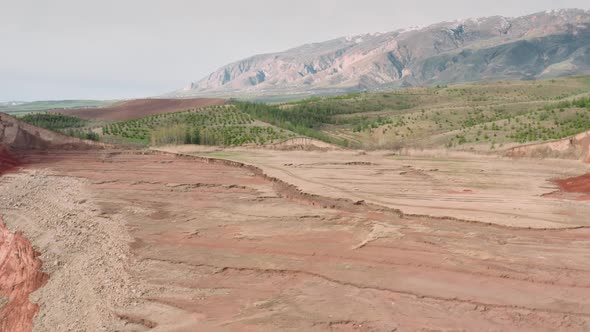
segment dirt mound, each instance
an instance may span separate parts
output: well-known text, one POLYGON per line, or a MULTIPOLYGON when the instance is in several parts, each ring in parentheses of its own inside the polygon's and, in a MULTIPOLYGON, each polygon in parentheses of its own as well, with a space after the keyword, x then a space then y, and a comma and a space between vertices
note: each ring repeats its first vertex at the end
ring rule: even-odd
POLYGON ((341 149, 337 146, 321 141, 305 137, 294 138, 288 139, 282 142, 264 146, 266 148, 289 151, 296 150, 339 150, 341 149))
POLYGON ((507 151, 505 155, 512 157, 554 158, 579 159, 585 162, 590 162, 590 131, 588 131, 569 138, 548 142, 536 144, 530 144, 513 148, 507 151))
POLYGON ((46 149, 52 148, 69 149, 83 149, 97 147, 103 147, 106 145, 86 140, 83 140, 67 136, 34 126, 23 122, 13 117, 0 112, 0 165, 10 165, 14 160, 9 157, 9 151, 20 151, 46 149))
POLYGON ((226 101, 222 99, 215 99, 200 98, 196 99, 140 99, 122 102, 106 107, 62 110, 58 113, 74 116, 85 119, 96 119, 120 121, 145 117, 156 114, 170 113, 216 105, 223 105, 226 101))
POLYGON ((41 261, 37 258, 38 254, 33 249, 30 242, 19 233, 11 233, 5 226, 1 218, 0 220, 0 331, 31 331, 33 326, 33 318, 39 310, 39 306, 30 302, 29 295, 45 284, 49 276, 41 271, 41 261))

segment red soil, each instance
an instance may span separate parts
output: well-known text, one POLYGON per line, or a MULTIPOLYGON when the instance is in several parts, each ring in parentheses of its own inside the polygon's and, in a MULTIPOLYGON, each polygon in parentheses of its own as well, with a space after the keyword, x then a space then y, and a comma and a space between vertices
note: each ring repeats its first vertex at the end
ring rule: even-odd
POLYGON ((12 169, 19 164, 17 159, 1 146, 0 147, 0 175, 11 169, 12 169))
POLYGON ((27 164, 49 166, 57 174, 86 179, 103 216, 122 214, 133 239, 130 256, 142 265, 130 268, 136 280, 154 287, 139 296, 136 306, 124 308, 116 314, 138 330, 211 331, 430 331, 434 330, 497 331, 587 331, 590 324, 590 261, 584 256, 590 247, 590 229, 540 231, 410 216, 367 203, 322 197, 304 193, 294 186, 263 174, 262 170, 235 162, 204 159, 195 157, 127 152, 85 154, 68 151, 63 154, 27 155, 27 164))
POLYGON ((590 194, 590 173, 584 175, 576 177, 564 179, 559 179, 554 181, 560 188, 564 192, 577 193, 590 194))
MULTIPOLYGON (((40 272, 42 262, 37 258, 38 254, 33 249, 30 242, 19 233, 11 233, 0 218, 0 331, 31 331, 33 326, 33 318, 39 310, 38 305, 29 302, 29 295, 43 285, 48 278, 47 274, 40 272)), ((46 131, 38 129, 32 134, 27 130, 34 127, 19 123, 16 119, 0 113, 0 176, 21 164, 17 157, 11 152, 7 146, 14 147, 30 144, 34 147, 46 145, 41 133, 46 131)), ((43 136, 47 139, 51 138, 55 141, 59 141, 59 135, 50 133, 43 136)))
POLYGON ((222 99, 215 99, 200 98, 196 99, 140 99, 122 102, 106 107, 94 108, 76 109, 60 110, 59 113, 70 115, 86 119, 98 119, 119 121, 145 117, 156 114, 170 113, 216 105, 223 105, 226 101, 222 99))
POLYGON ((0 218, 0 297, 9 299, 6 304, 0 308, 0 331, 10 331, 14 332, 27 331, 31 331, 33 326, 33 318, 39 310, 39 306, 29 301, 29 295, 36 290, 45 284, 48 278, 47 274, 41 272, 41 261, 37 258, 38 254, 32 247, 29 241, 19 233, 12 233, 8 230, 0 218))

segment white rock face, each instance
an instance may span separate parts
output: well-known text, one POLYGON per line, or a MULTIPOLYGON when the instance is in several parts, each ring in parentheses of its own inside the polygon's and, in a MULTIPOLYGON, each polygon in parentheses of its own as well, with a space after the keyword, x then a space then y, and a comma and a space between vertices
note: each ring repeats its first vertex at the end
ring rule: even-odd
POLYGON ((252 93, 273 94, 313 91, 351 91, 374 90, 399 86, 470 81, 485 79, 527 79, 541 77, 567 75, 573 70, 579 73, 590 72, 590 13, 583 10, 563 10, 539 13, 519 18, 492 17, 462 20, 440 23, 422 28, 417 27, 389 32, 346 37, 320 43, 308 44, 282 52, 255 56, 225 66, 174 94, 179 96, 252 93), (571 68, 566 72, 552 71, 547 68, 571 68), (559 66, 562 62, 570 65, 559 66))

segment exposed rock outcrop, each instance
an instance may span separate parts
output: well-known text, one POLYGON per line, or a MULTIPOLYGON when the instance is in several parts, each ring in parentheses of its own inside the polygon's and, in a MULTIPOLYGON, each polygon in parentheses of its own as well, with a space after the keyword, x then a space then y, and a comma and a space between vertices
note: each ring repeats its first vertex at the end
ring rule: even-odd
POLYGON ((441 23, 423 28, 415 28, 384 33, 370 34, 341 38, 325 42, 306 45, 278 53, 259 55, 224 66, 201 80, 190 84, 188 88, 171 94, 177 96, 260 94, 321 93, 389 89, 402 86, 463 82, 487 79, 528 79, 553 77, 590 72, 590 11, 572 9, 544 12, 517 18, 493 17, 463 20, 441 23))

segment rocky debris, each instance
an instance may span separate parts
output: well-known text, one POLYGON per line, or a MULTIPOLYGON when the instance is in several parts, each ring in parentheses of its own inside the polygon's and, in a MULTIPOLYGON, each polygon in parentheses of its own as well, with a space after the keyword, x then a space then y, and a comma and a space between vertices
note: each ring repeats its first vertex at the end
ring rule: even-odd
POLYGON ((40 305, 40 312, 34 319, 34 331, 92 331, 111 330, 121 322, 115 313, 116 308, 132 303, 134 295, 133 290, 141 292, 141 287, 134 283, 128 271, 129 266, 133 264, 127 244, 132 240, 127 233, 124 222, 115 215, 101 216, 99 208, 91 204, 91 196, 86 187, 86 181, 75 178, 57 176, 41 171, 28 171, 23 173, 6 175, 0 185, 0 210, 9 229, 23 232, 41 254, 40 259, 44 262, 43 269, 50 277, 46 285, 31 295, 32 302, 40 305))

